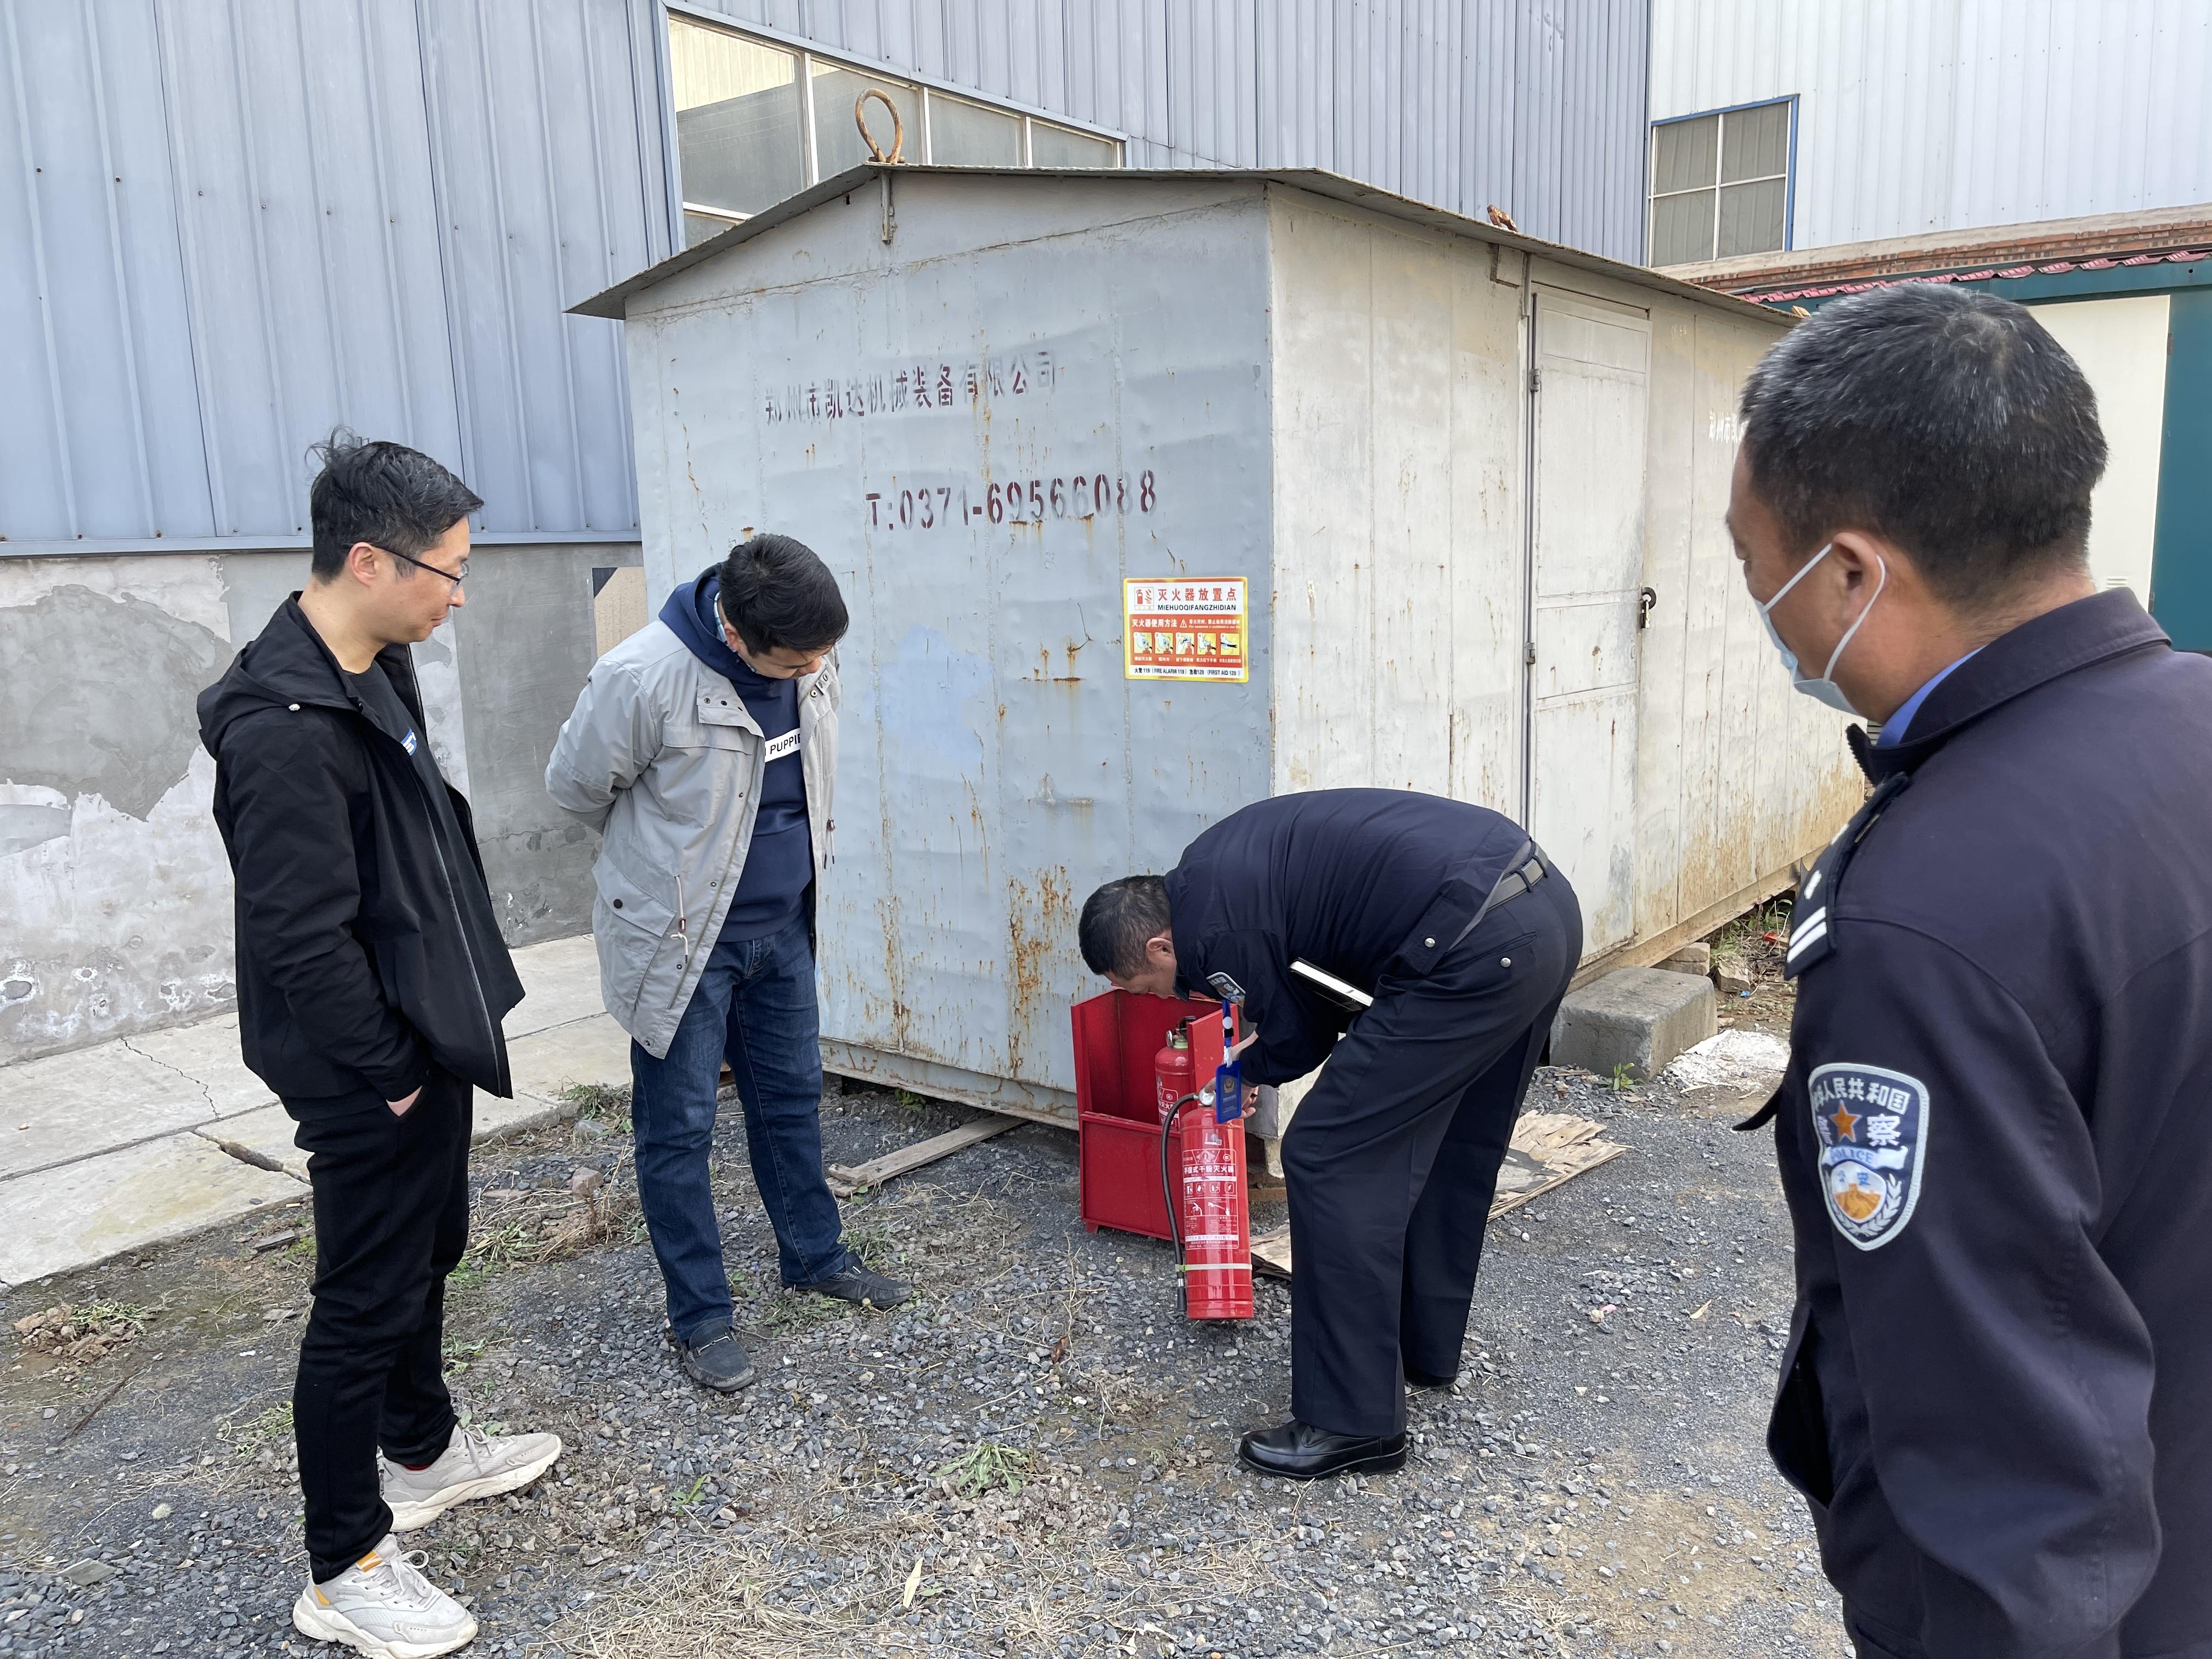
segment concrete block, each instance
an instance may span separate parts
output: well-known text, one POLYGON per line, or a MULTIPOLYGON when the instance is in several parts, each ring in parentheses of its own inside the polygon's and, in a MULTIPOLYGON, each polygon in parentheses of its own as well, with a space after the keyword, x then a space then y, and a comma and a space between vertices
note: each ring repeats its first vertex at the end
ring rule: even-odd
POLYGON ((1608 1079, 1623 1066, 1638 1081, 1650 1079, 1679 1054, 1717 1031, 1715 988, 1704 977, 1651 969, 1632 968, 1615 970, 1571 993, 1562 1004, 1552 1032, 1551 1064, 1581 1067, 1608 1079))
POLYGON ((0 1231, 0 1281, 15 1285, 90 1265, 122 1253, 185 1236, 242 1216, 253 1216, 308 1194, 302 1182, 237 1160, 195 1133, 185 1132, 81 1160, 0 1188, 9 1225, 0 1231))
POLYGON ((1656 964, 1661 970, 1700 975, 1708 975, 1711 968, 1711 951, 1710 943, 1697 941, 1681 946, 1668 957, 1656 964))

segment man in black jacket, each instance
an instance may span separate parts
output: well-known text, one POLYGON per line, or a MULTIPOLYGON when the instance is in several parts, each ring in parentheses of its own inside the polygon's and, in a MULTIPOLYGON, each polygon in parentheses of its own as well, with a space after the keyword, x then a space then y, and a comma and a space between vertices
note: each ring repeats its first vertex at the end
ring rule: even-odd
POLYGON ((2212 1659, 2212 660, 2178 653, 2126 589, 2097 590, 2086 560, 2092 492, 2106 459, 2092 390, 2029 310, 1983 294, 1909 284, 1836 302, 1780 341, 1748 381, 1729 521, 1748 584, 1802 690, 1880 724, 1850 735, 1873 793, 1800 887, 1785 969, 1797 988, 1789 1071, 1768 1109, 1796 1233, 1797 1302, 1768 1443, 1781 1472, 1806 1496, 1861 1659, 2212 1659))
POLYGON ((440 464, 404 446, 337 437, 310 495, 314 546, 310 586, 290 598, 198 703, 203 740, 218 763, 213 808, 235 873, 240 1027, 245 1062, 283 1099, 309 1159, 318 1245, 313 1309, 304 1334, 293 1403, 312 1579, 293 1610, 301 1632, 379 1655, 434 1656, 466 1644, 476 1620, 408 1565, 392 1534, 423 1525, 455 1503, 526 1486, 560 1454, 553 1435, 491 1437, 459 1427, 441 1374, 443 1286, 466 1243, 471 1086, 511 1094, 501 1018, 523 995, 486 889, 467 801, 445 783, 430 750, 409 645, 423 641, 464 597, 469 514, 483 503, 440 464))
POLYGON ((1326 1065, 1284 1139, 1292 1246, 1292 1419, 1242 1438, 1239 1459, 1255 1472, 1297 1480, 1399 1467, 1407 1454, 1405 1386, 1447 1387, 1458 1371, 1489 1206, 1513 1126, 1552 1022, 1580 956, 1583 922, 1576 895, 1521 828, 1488 808, 1407 791, 1348 788, 1282 796, 1243 807, 1198 836, 1168 876, 1133 876, 1106 884, 1087 900, 1078 926, 1085 963, 1121 990, 1165 996, 1212 996, 1239 1003, 1254 1033, 1241 1064, 1248 1082, 1281 1085, 1326 1065), (1332 994, 1313 969, 1344 987, 1332 994))

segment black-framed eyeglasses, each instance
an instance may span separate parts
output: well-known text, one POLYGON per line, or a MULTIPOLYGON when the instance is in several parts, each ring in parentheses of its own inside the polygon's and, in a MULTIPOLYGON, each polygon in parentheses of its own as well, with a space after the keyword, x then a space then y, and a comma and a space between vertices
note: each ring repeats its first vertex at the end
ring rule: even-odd
POLYGON ((469 568, 469 561, 464 558, 458 572, 451 571, 386 548, 386 551, 396 559, 447 579, 457 592, 465 580, 469 568))

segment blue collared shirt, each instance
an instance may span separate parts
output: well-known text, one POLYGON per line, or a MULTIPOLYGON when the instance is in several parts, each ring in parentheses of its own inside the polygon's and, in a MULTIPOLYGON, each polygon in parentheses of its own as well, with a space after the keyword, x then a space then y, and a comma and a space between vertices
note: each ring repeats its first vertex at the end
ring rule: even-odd
POLYGON ((1929 694, 1950 674, 1978 652, 1980 647, 1977 647, 1943 668, 1920 686, 1881 726, 1876 747, 1891 747, 1904 741, 1908 726, 1929 694))

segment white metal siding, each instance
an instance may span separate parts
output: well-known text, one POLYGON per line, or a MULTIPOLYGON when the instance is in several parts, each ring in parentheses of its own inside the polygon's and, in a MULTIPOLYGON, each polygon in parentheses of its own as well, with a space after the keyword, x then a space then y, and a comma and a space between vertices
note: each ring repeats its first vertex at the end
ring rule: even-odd
POLYGON ((1098 881, 1138 868, 1162 868, 1225 806, 1268 792, 1267 302, 1264 214, 1255 191, 1206 183, 1066 189, 1015 176, 988 181, 919 178, 901 183, 897 234, 886 246, 874 191, 839 201, 701 264, 635 300, 629 324, 649 586, 655 599, 711 562, 753 523, 772 522, 824 551, 854 614, 838 653, 844 705, 833 866, 822 884, 823 1034, 841 1064, 863 1050, 902 1056, 941 1091, 1070 1089, 1066 1006, 1094 986, 1073 946, 1077 909, 1098 881), (1253 595, 1250 684, 1151 684, 1123 678, 1121 580, 1245 577, 1253 595), (949 408, 864 397, 861 414, 807 413, 831 384, 891 394, 917 362, 962 387, 949 408), (991 492, 1034 479, 1039 508, 1018 521, 985 507, 991 492), (1127 480, 1113 511, 1085 514, 1069 478, 1127 480), (964 370, 981 361, 999 366, 1000 389, 969 402, 964 370))
POLYGON ((1531 234, 1627 260, 1642 257, 1642 129, 1647 0, 1499 0, 1476 7, 1447 0, 692 0, 699 8, 817 42, 823 47, 1128 133, 1131 167, 1318 167, 1480 218, 1494 202, 1531 234))
MULTIPOLYGON (((486 499, 479 532, 525 539, 630 535, 636 519, 616 331, 563 309, 670 252, 659 75, 660 0, 0 0, 0 538, 33 548, 295 544, 305 531, 306 447, 338 422, 415 444, 456 467, 486 499)), ((850 54, 1130 133, 1133 165, 1317 165, 1480 216, 1495 201, 1532 232, 1630 259, 1640 256, 1644 0, 726 0, 726 14, 850 54)))
POLYGON ((617 332, 563 307, 668 251, 652 40, 632 0, 0 0, 0 538, 16 544, 293 543, 306 532, 307 446, 339 422, 420 447, 460 471, 486 499, 480 529, 514 536, 633 533, 635 520, 617 332))
POLYGON ((1650 108, 1654 120, 1791 94, 1799 96, 1793 247, 1808 248, 1917 234, 2190 204, 2212 199, 2212 131, 2203 95, 2212 77, 2212 8, 2197 0, 1653 0, 1650 108))
POLYGON ((1611 530, 1570 533, 1620 558, 1603 576, 1547 572, 1564 604, 1535 618, 1538 664, 1528 668, 1526 443, 1530 406, 1520 256, 1279 188, 1271 213, 1274 407, 1274 791, 1365 785, 1436 790, 1522 817, 1534 795, 1534 827, 1562 865, 1589 850, 1595 862, 1571 869, 1591 924, 1590 949, 1653 939, 1753 891, 1820 846, 1854 808, 1860 787, 1835 714, 1792 691, 1743 586, 1723 523, 1742 379, 1784 326, 1536 260, 1531 291, 1570 308, 1579 295, 1651 324, 1647 420, 1628 453, 1609 440, 1539 458, 1555 497, 1578 477, 1614 512, 1611 530), (1657 601, 1642 629, 1626 580, 1653 588, 1657 601), (1589 695, 1624 678, 1605 659, 1630 662, 1621 700, 1589 695), (1523 782, 1523 737, 1532 717, 1535 771, 1523 782))

